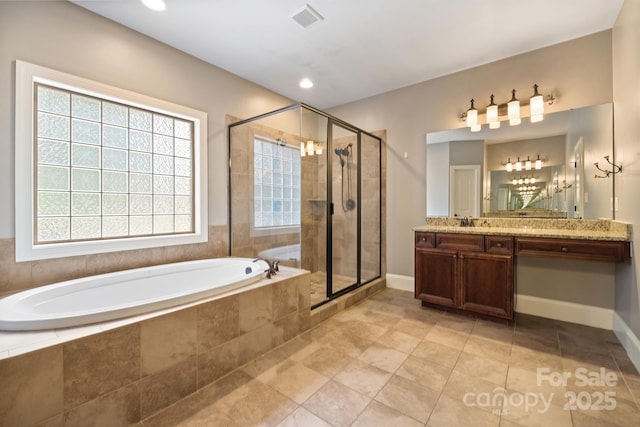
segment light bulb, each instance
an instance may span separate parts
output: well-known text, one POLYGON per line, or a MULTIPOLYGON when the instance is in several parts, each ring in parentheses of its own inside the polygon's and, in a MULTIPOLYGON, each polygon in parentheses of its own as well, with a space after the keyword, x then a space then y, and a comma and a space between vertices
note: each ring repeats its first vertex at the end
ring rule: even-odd
POLYGON ((487 123, 489 123, 489 129, 496 129, 500 127, 500 123, 498 119, 498 106, 494 102, 494 97, 493 93, 490 97, 490 103, 487 107, 486 114, 487 123))
POLYGON ((518 156, 518 160, 515 164, 515 170, 517 171, 521 171, 522 169, 522 163, 519 159, 519 157, 518 156))
POLYGON ((525 164, 525 169, 527 170, 531 170, 532 166, 532 164, 529 158, 529 156, 528 156, 526 161, 525 164))

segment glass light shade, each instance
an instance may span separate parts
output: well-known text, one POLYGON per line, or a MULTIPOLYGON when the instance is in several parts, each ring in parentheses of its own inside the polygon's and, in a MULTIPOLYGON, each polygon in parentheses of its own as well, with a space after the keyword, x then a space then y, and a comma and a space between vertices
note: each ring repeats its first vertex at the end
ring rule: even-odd
POLYGON ((471 129, 469 129, 473 132, 477 132, 481 130, 481 126, 480 124, 476 124, 476 125, 471 126, 471 129))
POLYGON ((313 141, 309 140, 306 145, 306 151, 308 155, 313 155, 314 153, 314 145, 313 141))
POLYGON ((518 181, 515 177, 512 181, 512 183, 513 185, 517 185, 518 181))
POLYGON ((530 179, 530 183, 533 184, 537 183, 536 182, 536 178, 531 177, 533 178, 530 179))
POLYGON ((303 157, 306 155, 305 150, 305 144, 306 143, 302 142, 300 144, 300 156, 303 157))
POLYGON ((506 164, 506 171, 511 172, 513 169, 513 165, 510 161, 510 158, 506 164))
POLYGON ((322 145, 318 143, 315 148, 316 148, 315 153, 317 155, 321 155, 323 151, 322 149, 322 145))
POLYGON ((532 168, 532 164, 529 158, 528 157, 525 163, 525 170, 531 170, 532 168))
POLYGON ((522 163, 518 158, 518 160, 515 164, 515 170, 517 171, 521 171, 522 169, 522 163))
POLYGON ((494 121, 496 122, 489 123, 489 128, 492 129, 496 129, 500 128, 500 121, 494 121))
POLYGON ((531 123, 539 122, 543 120, 544 108, 544 100, 543 95, 538 93, 538 85, 536 84, 532 87, 534 87, 534 94, 530 98, 530 109, 531 123))
POLYGON ((498 122, 498 107, 494 102, 494 95, 491 95, 491 102, 487 107, 486 113, 486 117, 487 123, 491 124, 497 122, 498 122))
POLYGON ((515 88, 512 91, 512 97, 508 104, 508 117, 510 121, 510 125, 519 125, 521 121, 520 118, 520 104, 519 100, 515 96, 515 88))
POLYGON ((470 101, 470 108, 467 110, 466 115, 466 125, 471 128, 474 132, 473 128, 478 125, 478 111, 474 106, 474 101, 472 98, 470 101))
POLYGON ((472 127, 478 124, 478 113, 477 109, 473 108, 475 109, 470 109, 467 111, 466 122, 466 123, 468 127, 472 127))
POLYGON ((523 178, 519 178, 518 180, 518 184, 522 185, 524 182, 523 178))
POLYGON ((529 178, 525 178, 524 181, 525 184, 529 184, 530 180, 529 182, 529 178))
POLYGON ((538 170, 542 168, 542 162, 540 158, 539 159, 539 155, 537 159, 535 162, 535 169, 538 170))

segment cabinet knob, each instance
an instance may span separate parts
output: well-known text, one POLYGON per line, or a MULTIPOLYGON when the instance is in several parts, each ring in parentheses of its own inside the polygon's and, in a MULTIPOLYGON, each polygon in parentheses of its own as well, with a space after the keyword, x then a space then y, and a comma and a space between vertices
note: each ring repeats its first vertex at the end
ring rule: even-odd
POLYGON ((426 242, 426 238, 425 237, 421 237, 421 239, 420 240, 424 242, 425 240, 426 242))
POLYGON ((568 248, 566 247, 562 247, 561 250, 563 252, 568 252, 568 248))
POLYGON ((496 247, 501 248, 502 247, 502 243, 498 242, 496 245, 496 247))

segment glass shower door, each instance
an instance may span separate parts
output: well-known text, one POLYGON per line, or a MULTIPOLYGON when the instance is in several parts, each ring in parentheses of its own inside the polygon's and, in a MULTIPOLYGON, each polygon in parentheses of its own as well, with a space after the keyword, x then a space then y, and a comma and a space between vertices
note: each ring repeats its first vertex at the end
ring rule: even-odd
POLYGON ((359 205, 359 176, 358 172, 359 150, 359 132, 343 124, 330 120, 328 129, 331 151, 330 155, 329 170, 331 186, 330 225, 328 232, 330 252, 327 257, 331 262, 331 275, 327 285, 328 294, 333 295, 359 283, 358 268, 360 255, 358 242, 360 238, 358 225, 360 212, 359 205))

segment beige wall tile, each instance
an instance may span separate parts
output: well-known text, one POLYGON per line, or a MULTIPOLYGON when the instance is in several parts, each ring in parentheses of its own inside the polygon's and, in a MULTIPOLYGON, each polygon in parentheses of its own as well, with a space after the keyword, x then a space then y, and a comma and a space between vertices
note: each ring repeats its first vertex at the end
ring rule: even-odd
POLYGON ((276 320, 280 319, 297 311, 299 298, 298 293, 298 282, 297 278, 292 278, 273 283, 271 286, 272 291, 273 319, 276 320))
POLYGON ((269 324, 267 325, 247 333, 239 337, 239 356, 240 358, 239 363, 241 365, 263 354, 272 348, 272 331, 271 333, 272 326, 269 324))
POLYGON ((299 316, 298 312, 294 312, 278 320, 273 323, 272 334, 272 347, 276 347, 296 337, 299 333, 299 316))
POLYGON ((141 416, 143 419, 183 398, 196 391, 196 357, 195 355, 163 371, 144 378, 140 382, 140 394, 141 416))
POLYGON ((32 267, 32 280, 31 287, 35 287, 83 277, 88 275, 86 268, 86 257, 82 256, 69 257, 35 261, 31 263, 32 267))
POLYGON ((236 368, 241 365, 239 349, 240 348, 239 337, 208 351, 199 353, 197 361, 197 387, 200 388, 213 382, 232 371, 236 368))
POLYGON ((0 398, 0 426, 14 427, 12 426, 30 425, 47 420, 53 416, 62 412, 63 394, 63 369, 62 350, 61 345, 46 349, 7 359, 0 361, 0 381, 1 385, 0 398))
POLYGON ((65 427, 108 426, 124 426, 133 424, 140 421, 140 395, 137 384, 132 384, 105 395, 92 400, 65 413, 65 418, 64 423, 65 427))
POLYGON ((239 299, 238 295, 233 295, 228 297, 202 304, 197 307, 198 339, 198 352, 205 352, 236 337, 240 334, 239 323, 239 299))
POLYGON ((270 324, 272 317, 272 291, 270 286, 263 286, 238 295, 239 305, 239 324, 241 333, 252 331, 270 324))
POLYGON ((64 406, 68 409, 120 388, 139 379, 140 375, 140 328, 139 323, 63 344, 64 370, 64 406))
POLYGON ((5 292, 26 289, 31 287, 31 263, 27 262, 15 263, 15 239, 10 238, 0 239, 0 293, 5 292))
POLYGON ((141 377, 159 372, 196 355, 197 345, 197 307, 168 314, 141 322, 140 327, 140 335, 141 377))

